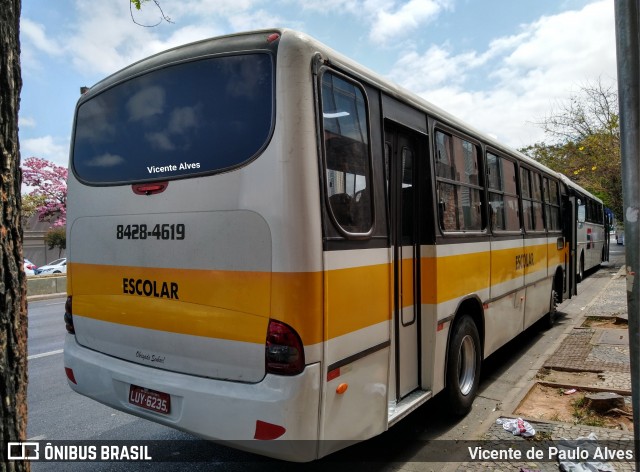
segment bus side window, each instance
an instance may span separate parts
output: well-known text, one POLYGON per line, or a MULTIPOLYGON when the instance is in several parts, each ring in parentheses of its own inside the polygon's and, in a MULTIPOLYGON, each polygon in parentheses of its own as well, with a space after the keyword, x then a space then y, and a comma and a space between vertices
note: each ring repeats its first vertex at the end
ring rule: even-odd
POLYGON ((370 195, 371 191, 368 116, 366 100, 362 88, 331 72, 325 72, 322 77, 322 110, 326 175, 326 190, 331 214, 338 227, 348 235, 368 233, 371 229, 373 222, 373 212, 370 195))
POLYGON ((527 168, 521 167, 521 180, 522 200, 525 224, 524 226, 526 231, 535 232, 545 232, 545 226, 542 207, 542 187, 540 174, 527 168))
POLYGON ((482 184, 480 177, 479 151, 478 146, 467 140, 437 130, 435 134, 436 156, 436 172, 439 219, 442 230, 447 231, 480 231, 484 229, 482 209, 482 184))
POLYGON ((551 180, 544 176, 544 189, 545 211, 547 227, 548 231, 559 231, 561 228, 560 205, 558 182, 551 180))
POLYGON ((586 222, 586 208, 584 203, 579 199, 578 200, 578 206, 577 217, 578 223, 582 224, 586 222))
POLYGON ((491 215, 491 229, 495 232, 507 231, 510 232, 519 232, 521 227, 519 215, 517 190, 516 181, 516 169, 515 162, 509 160, 487 152, 487 170, 488 178, 489 200, 491 215))

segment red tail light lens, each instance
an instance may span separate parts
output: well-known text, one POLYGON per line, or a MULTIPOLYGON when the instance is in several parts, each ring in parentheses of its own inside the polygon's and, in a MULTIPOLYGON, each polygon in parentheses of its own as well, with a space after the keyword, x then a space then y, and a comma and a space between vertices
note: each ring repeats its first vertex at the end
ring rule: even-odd
POLYGON ((132 187, 133 192, 137 195, 151 195, 161 193, 168 187, 168 181, 163 181, 165 182, 160 182, 140 184, 133 184, 132 187))
POLYGON ((279 321, 274 320, 270 320, 268 330, 265 349, 266 361, 266 371, 273 374, 293 376, 301 373, 305 368, 304 348, 300 337, 294 329, 288 325, 279 321))
POLYGON ((68 379, 73 383, 77 385, 77 381, 76 380, 72 369, 67 367, 65 367, 65 372, 68 379))
POLYGON ((283 435, 287 431, 284 427, 258 420, 256 422, 256 427, 254 437, 254 439, 261 440, 273 440, 283 435))
POLYGON ((65 310, 64 317, 65 325, 67 332, 71 334, 75 334, 75 331, 73 323, 72 310, 72 298, 70 295, 65 302, 65 310))

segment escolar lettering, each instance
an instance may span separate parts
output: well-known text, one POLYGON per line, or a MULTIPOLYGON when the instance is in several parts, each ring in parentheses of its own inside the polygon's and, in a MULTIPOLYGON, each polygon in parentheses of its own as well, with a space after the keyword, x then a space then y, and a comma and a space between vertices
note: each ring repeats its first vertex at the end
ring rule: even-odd
POLYGON ((516 270, 519 270, 525 268, 530 267, 534 265, 534 255, 533 253, 529 253, 527 254, 517 255, 515 260, 515 264, 516 270))
POLYGON ((123 278, 123 293, 128 294, 134 294, 142 296, 160 298, 165 298, 179 300, 178 291, 178 284, 174 282, 160 282, 153 280, 127 278, 123 278))

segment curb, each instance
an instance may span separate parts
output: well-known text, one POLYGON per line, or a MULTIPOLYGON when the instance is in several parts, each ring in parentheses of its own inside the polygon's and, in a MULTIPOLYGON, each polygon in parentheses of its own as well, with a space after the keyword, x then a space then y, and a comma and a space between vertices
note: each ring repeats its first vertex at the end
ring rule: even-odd
MULTIPOLYGON (((558 382, 542 381, 538 381, 534 383, 536 384, 553 388, 557 388, 570 389, 574 388, 578 391, 587 392, 610 392, 625 396, 631 396, 632 393, 631 390, 611 388, 612 387, 602 387, 578 385, 571 384, 558 382)), ((523 399, 523 401, 526 397, 526 394, 523 399)))
POLYGON ((27 295, 27 302, 32 302, 53 299, 60 298, 64 298, 68 295, 67 294, 66 292, 60 292, 56 293, 47 294, 39 295, 30 295, 32 296, 27 295))

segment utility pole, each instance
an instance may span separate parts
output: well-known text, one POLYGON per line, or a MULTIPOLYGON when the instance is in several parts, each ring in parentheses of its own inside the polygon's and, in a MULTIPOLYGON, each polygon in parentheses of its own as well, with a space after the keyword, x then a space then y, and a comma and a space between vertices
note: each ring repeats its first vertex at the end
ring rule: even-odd
POLYGON ((621 152, 625 232, 627 299, 629 319, 628 329, 629 335, 635 456, 636 470, 640 470, 640 319, 639 307, 640 261, 639 259, 640 245, 639 221, 640 215, 640 186, 638 185, 640 174, 640 63, 639 41, 640 19, 638 15, 638 3, 634 0, 615 0, 615 15, 620 122, 621 140, 621 152))

